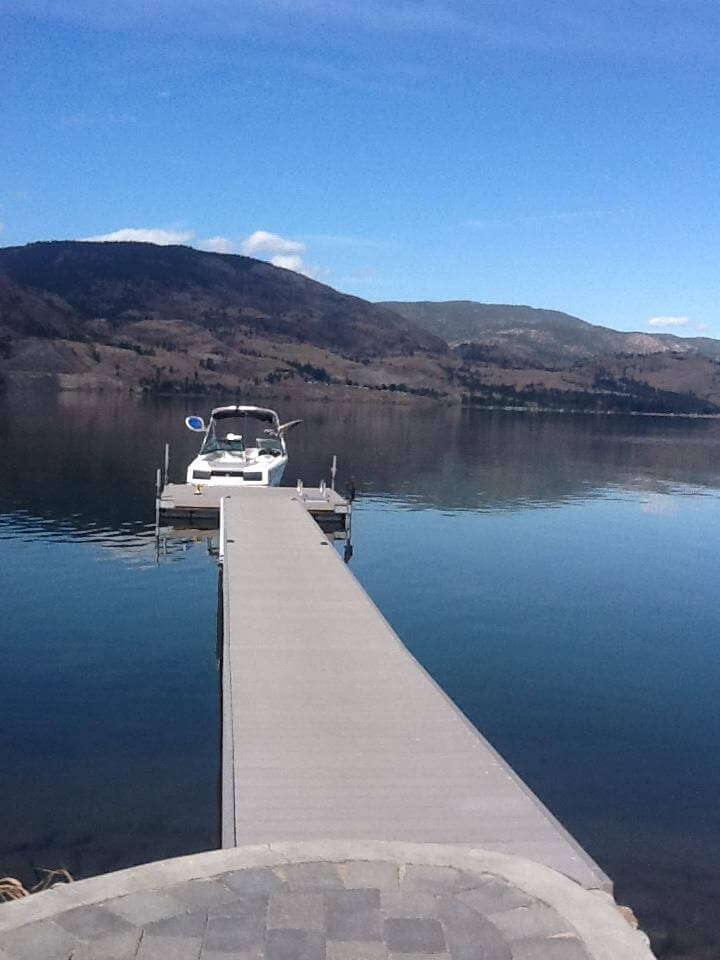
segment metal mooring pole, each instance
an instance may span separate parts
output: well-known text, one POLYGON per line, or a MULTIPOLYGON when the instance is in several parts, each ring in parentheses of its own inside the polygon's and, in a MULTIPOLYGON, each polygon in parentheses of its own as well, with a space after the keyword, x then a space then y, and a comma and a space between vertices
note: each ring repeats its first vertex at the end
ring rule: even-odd
POLYGON ((226 497, 220 497, 219 514, 219 528, 218 551, 218 558, 221 563, 224 561, 226 542, 225 517, 225 503, 226 497))
POLYGON ((155 536, 156 558, 156 562, 159 563, 159 550, 160 520, 161 486, 161 470, 159 467, 156 472, 156 489, 155 512, 155 536))

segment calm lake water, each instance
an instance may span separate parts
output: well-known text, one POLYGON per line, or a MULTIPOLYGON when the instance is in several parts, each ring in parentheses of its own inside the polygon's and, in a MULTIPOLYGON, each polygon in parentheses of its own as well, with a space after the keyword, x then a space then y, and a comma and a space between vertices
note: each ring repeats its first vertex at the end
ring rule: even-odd
MULTIPOLYGON (((442 408, 278 403, 283 420, 302 415, 306 423, 291 435, 291 462, 285 482, 318 483, 336 452, 340 484, 352 477, 357 489, 351 568, 417 658, 615 881, 618 900, 632 904, 663 958, 720 956, 720 589, 720 421, 518 414, 442 408)), ((143 861, 210 848, 217 844, 218 713, 215 635, 217 569, 204 540, 186 534, 169 539, 167 555, 155 564, 153 479, 167 439, 172 445, 171 478, 180 480, 198 441, 182 425, 187 412, 207 414, 208 404, 63 395, 58 398, 11 394, 0 399, 0 656, 0 769, 4 813, 0 821, 0 872, 32 880, 34 868, 66 865, 77 878, 143 861)))

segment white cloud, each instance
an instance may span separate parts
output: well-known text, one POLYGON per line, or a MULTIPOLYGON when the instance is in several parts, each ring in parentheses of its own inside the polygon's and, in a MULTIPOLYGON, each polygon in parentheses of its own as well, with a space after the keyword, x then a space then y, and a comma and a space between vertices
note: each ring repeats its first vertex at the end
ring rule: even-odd
POLYGON ((298 273, 307 274, 307 269, 301 257, 297 255, 291 254, 289 255, 277 255, 272 257, 270 262, 275 266, 294 271, 298 273))
POLYGON ((199 241, 197 245, 201 250, 212 252, 227 254, 234 252, 234 243, 229 239, 222 236, 216 236, 199 241))
MULTIPOLYGON (((162 245, 187 245, 203 251, 225 254, 232 254, 237 248, 233 241, 227 237, 220 235, 203 238, 198 238, 195 230, 174 228, 150 228, 126 227, 108 233, 82 238, 87 241, 98 242, 141 242, 162 245)), ((308 266, 301 255, 306 249, 305 243, 285 238, 268 231, 258 230, 246 238, 239 247, 243 254, 259 256, 268 260, 272 265, 293 271, 313 278, 330 277, 330 271, 319 266, 308 266)))
POLYGON ((648 325, 652 327, 675 327, 686 326, 689 322, 689 316, 657 316, 652 318, 648 321, 648 325))
POLYGON ((230 239, 220 235, 197 240, 195 231, 188 229, 184 230, 173 228, 133 228, 127 227, 105 234, 82 238, 88 241, 101 242, 139 242, 152 243, 158 245, 191 245, 203 251, 222 253, 232 253, 235 248, 233 243, 230 239))
POLYGON ((304 252, 306 248, 304 243, 287 239, 279 235, 263 230, 257 230, 244 240, 241 247, 242 253, 253 256, 259 253, 274 254, 278 255, 297 254, 304 252))
POLYGON ((85 240, 97 242, 142 242, 163 245, 190 244, 195 235, 193 231, 184 231, 155 228, 123 228, 110 233, 82 238, 85 240))

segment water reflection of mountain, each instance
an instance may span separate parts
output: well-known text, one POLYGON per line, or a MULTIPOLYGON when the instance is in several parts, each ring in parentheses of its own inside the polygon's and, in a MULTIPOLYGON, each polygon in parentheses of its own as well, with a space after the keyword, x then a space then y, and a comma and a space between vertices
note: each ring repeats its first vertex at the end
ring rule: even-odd
POLYGON ((352 477, 360 492, 403 500, 410 506, 446 509, 516 509, 522 507, 546 506, 602 494, 613 487, 655 492, 678 486, 707 488, 720 486, 720 422, 708 420, 517 413, 435 407, 417 408, 367 405, 302 410, 308 424, 303 439, 304 449, 293 449, 291 465, 306 481, 314 481, 329 452, 339 452, 343 477, 352 477), (309 445, 312 434, 322 438, 320 448, 309 445))
POLYGON ((47 528, 96 530, 98 534, 129 530, 138 535, 154 520, 155 469, 161 464, 164 443, 182 408, 171 411, 166 406, 141 403, 137 399, 71 394, 37 396, 27 393, 7 394, 0 402, 0 441, 4 450, 0 466, 0 497, 3 513, 24 511, 26 519, 37 517, 47 528))
MULTIPOLYGON (((291 459, 285 482, 293 485, 298 476, 311 485, 328 476, 330 456, 338 454, 340 486, 351 477, 360 493, 401 500, 409 507, 451 509, 514 509, 525 506, 546 506, 600 494, 612 486, 654 492, 672 485, 720 487, 720 424, 713 420, 535 414, 468 410, 457 407, 362 404, 278 404, 282 418, 303 417, 306 424, 291 435, 291 459)), ((142 536, 153 519, 154 478, 167 440, 172 444, 171 476, 179 481, 198 441, 182 426, 187 412, 208 413, 193 400, 153 400, 72 394, 42 396, 7 394, 0 402, 0 494, 3 514, 22 511, 26 520, 35 517, 50 529, 142 536)))

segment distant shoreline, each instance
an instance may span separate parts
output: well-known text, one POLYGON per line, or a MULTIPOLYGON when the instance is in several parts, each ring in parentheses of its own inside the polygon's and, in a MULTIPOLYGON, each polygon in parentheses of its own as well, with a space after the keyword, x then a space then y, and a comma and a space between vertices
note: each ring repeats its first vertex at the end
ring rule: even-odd
POLYGON ((296 399, 305 402, 330 403, 363 403, 402 406, 414 405, 451 407, 462 409, 534 414, 652 417, 712 420, 720 419, 720 413, 703 413, 688 411, 649 411, 589 409, 536 405, 486 404, 464 401, 462 397, 449 394, 437 397, 418 395, 414 393, 368 386, 324 385, 305 383, 303 388, 296 383, 289 389, 272 389, 265 385, 243 385, 239 391, 228 388, 187 391, 177 390, 149 390, 127 385, 120 386, 115 382, 97 381, 85 382, 83 375, 62 375, 68 382, 58 382, 57 375, 47 374, 23 374, 12 376, 0 387, 0 406, 4 392, 22 393, 32 391, 47 394, 93 395, 132 397, 136 399, 169 398, 200 401, 233 398, 240 394, 248 398, 290 402, 296 399))

